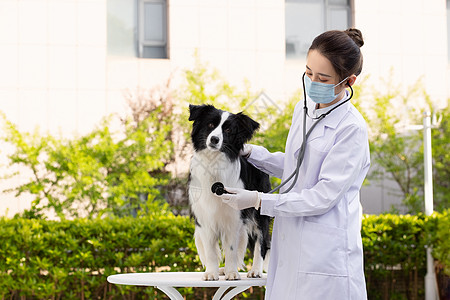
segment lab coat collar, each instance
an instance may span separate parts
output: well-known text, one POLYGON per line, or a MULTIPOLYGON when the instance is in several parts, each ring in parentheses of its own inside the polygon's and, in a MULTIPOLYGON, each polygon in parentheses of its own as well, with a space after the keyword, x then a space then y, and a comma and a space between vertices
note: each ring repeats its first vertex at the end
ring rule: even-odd
MULTIPOLYGON (((336 128, 339 123, 342 119, 343 116, 350 108, 349 102, 348 102, 337 108, 323 119, 319 122, 323 122, 323 125, 330 128, 336 128)), ((345 91, 346 95, 338 102, 328 107, 323 108, 319 109, 316 109, 316 105, 311 99, 307 99, 311 102, 312 102, 313 112, 311 116, 316 117, 318 117, 323 114, 326 113, 332 109, 337 106, 350 96, 348 91, 346 89, 345 91)))
MULTIPOLYGON (((318 122, 322 122, 316 126, 311 133, 308 139, 309 142, 313 140, 321 137, 324 135, 325 127, 335 129, 341 121, 346 113, 350 108, 350 103, 346 101, 346 103, 337 108, 323 119, 318 122)), ((324 113, 325 113, 332 109, 340 103, 349 97, 349 93, 346 89, 346 96, 340 101, 332 106, 320 109, 316 109, 316 103, 314 102, 307 96, 307 103, 308 111, 312 112, 311 117, 317 117, 324 113)), ((308 117, 308 118, 306 131, 311 127, 313 122, 317 122, 319 120, 313 120, 308 117)), ((294 157, 297 158, 298 157, 300 148, 299 148, 294 152, 294 157)))
MULTIPOLYGON (((320 124, 314 128, 309 137, 308 142, 321 137, 324 135, 325 127, 335 129, 341 121, 346 112, 350 109, 350 104, 351 103, 347 102, 336 109, 320 121, 319 120, 320 124)), ((317 117, 324 113, 329 111, 341 103, 344 99, 348 99, 349 95, 348 91, 346 89, 346 96, 342 100, 337 103, 325 108, 319 109, 315 108, 316 104, 308 97, 307 106, 308 104, 308 111, 312 111, 311 117, 317 117)), ((307 125, 307 130, 311 127, 313 122, 318 122, 318 120, 310 120, 309 125, 307 125)), ((295 155, 298 155, 298 151, 296 151, 295 155)))

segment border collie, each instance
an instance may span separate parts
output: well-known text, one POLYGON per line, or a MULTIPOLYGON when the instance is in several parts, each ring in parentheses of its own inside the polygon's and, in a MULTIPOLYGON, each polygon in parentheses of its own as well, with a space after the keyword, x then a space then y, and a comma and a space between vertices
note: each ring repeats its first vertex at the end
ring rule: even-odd
POLYGON ((222 202, 221 198, 212 193, 211 186, 216 182, 221 182, 226 186, 266 192, 270 190, 269 176, 257 169, 238 154, 246 142, 250 140, 254 132, 259 128, 259 124, 243 113, 234 114, 217 109, 211 105, 189 105, 190 114, 189 121, 194 121, 191 135, 194 148, 194 154, 191 161, 189 184, 189 201, 195 220, 195 242, 201 262, 206 268, 202 280, 219 280, 219 266, 222 256, 219 244, 219 239, 225 256, 225 268, 220 270, 220 275, 225 275, 226 280, 240 280, 238 269, 244 267, 244 256, 248 245, 253 254, 253 266, 246 276, 255 278, 262 276, 264 262, 270 248, 270 240, 269 229, 270 217, 261 215, 259 210, 251 208, 240 211, 234 209, 222 202))

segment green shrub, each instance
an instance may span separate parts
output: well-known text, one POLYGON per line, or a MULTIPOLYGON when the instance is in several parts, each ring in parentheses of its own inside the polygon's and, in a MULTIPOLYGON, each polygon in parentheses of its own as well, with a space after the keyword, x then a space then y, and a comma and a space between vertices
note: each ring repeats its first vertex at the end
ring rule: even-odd
POLYGON ((161 216, 160 217, 99 219, 93 220, 79 219, 72 221, 53 221, 30 219, 0 219, 0 299, 4 298, 49 299, 53 297, 57 299, 102 299, 117 298, 138 292, 154 295, 149 299, 154 299, 155 292, 153 288, 145 288, 113 286, 107 283, 106 278, 112 274, 128 272, 153 272, 161 269, 173 271, 189 271, 200 270, 201 265, 197 256, 193 238, 193 222, 187 217, 161 216))
POLYGON ((430 225, 436 227, 429 229, 432 234, 431 239, 433 246, 433 255, 438 262, 439 266, 443 268, 444 272, 447 276, 450 276, 450 214, 449 216, 450 210, 448 209, 441 214, 437 214, 433 215, 433 223, 430 225))
POLYGON ((450 221, 448 211, 441 214, 437 212, 431 216, 420 215, 394 215, 390 214, 365 216, 363 220, 362 235, 364 250, 365 272, 368 291, 371 299, 424 299, 424 277, 426 273, 426 251, 427 245, 432 245, 434 258, 446 267, 447 273, 450 265, 449 257, 450 241, 449 227, 450 221))
POLYGON ((113 118, 106 119, 89 134, 71 139, 59 138, 49 135, 43 135, 37 131, 32 134, 27 132, 20 132, 16 125, 7 120, 0 112, 0 120, 3 118, 5 141, 14 147, 14 152, 8 155, 8 167, 19 170, 29 175, 24 183, 6 191, 15 192, 16 196, 30 194, 33 200, 30 208, 21 215, 31 218, 43 218, 48 211, 53 212, 60 218, 95 217, 103 214, 130 215, 140 210, 146 213, 152 210, 147 207, 155 208, 158 197, 163 202, 158 190, 159 186, 167 183, 167 175, 161 174, 166 161, 172 154, 172 142, 168 139, 171 129, 169 125, 159 122, 160 110, 155 108, 155 112, 139 122, 124 119, 119 130, 113 132, 110 128, 113 118))
MULTIPOLYGON (((56 221, 18 218, 12 219, 0 218, 0 299, 143 299, 166 299, 163 293, 151 287, 130 287, 108 284, 105 278, 112 274, 129 272, 182 271, 203 271, 197 254, 193 238, 194 222, 186 217, 164 216, 149 216, 140 218, 111 218, 90 220, 82 219, 56 221)), ((426 270, 425 246, 431 241, 433 245, 433 255, 448 268, 450 241, 448 229, 450 222, 448 211, 442 214, 437 213, 430 217, 422 215, 412 216, 385 215, 364 217, 362 231, 365 260, 365 270, 369 299, 422 299, 424 294, 423 280, 426 270)), ((181 291, 189 299, 198 299, 211 294, 211 289, 186 288, 181 291)), ((264 292, 264 288, 253 288, 251 292, 244 293, 239 298, 260 299, 264 292)))
POLYGON ((425 228, 427 218, 422 215, 417 216, 403 215, 395 215, 388 214, 377 216, 365 216, 362 229, 362 237, 364 248, 365 271, 367 284, 367 288, 372 299, 391 299, 401 293, 409 299, 417 299, 417 296, 423 294, 423 286, 419 286, 419 281, 425 276, 426 268, 426 252, 425 247, 427 239, 425 228))

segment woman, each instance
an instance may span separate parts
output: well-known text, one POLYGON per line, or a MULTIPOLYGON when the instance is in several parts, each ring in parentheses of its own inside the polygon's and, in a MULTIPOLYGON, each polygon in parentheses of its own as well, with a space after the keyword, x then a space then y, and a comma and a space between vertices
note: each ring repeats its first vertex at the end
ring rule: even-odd
POLYGON ((301 100, 296 106, 284 153, 271 153, 261 146, 247 145, 242 152, 258 168, 288 183, 280 189, 280 194, 268 194, 240 189, 226 188, 231 194, 222 194, 222 201, 237 209, 260 208, 262 214, 275 217, 272 238, 272 246, 268 272, 266 298, 271 300, 288 299, 324 300, 329 299, 366 299, 362 244, 360 232, 360 208, 359 191, 370 165, 368 138, 365 120, 349 101, 354 92, 351 88, 362 69, 362 55, 359 48, 364 44, 361 32, 355 28, 344 31, 327 31, 315 38, 308 52, 303 85, 308 96, 304 106, 301 100), (298 179, 291 176, 296 170, 299 156, 305 156, 298 170, 298 179), (306 148, 301 148, 304 136, 306 140, 306 148), (305 137, 305 132, 314 125, 313 129, 305 137))

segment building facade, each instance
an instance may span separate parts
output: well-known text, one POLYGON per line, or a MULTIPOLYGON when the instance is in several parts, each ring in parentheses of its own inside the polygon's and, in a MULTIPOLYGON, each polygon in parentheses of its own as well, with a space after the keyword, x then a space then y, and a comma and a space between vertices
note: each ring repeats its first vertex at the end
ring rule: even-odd
MULTIPOLYGON (((51 133, 68 135, 88 133, 102 117, 111 113, 123 111, 125 106, 124 89, 147 88, 164 83, 171 76, 175 85, 180 83, 182 70, 194 67, 196 52, 201 61, 218 70, 232 85, 241 86, 246 79, 250 82, 252 90, 263 91, 272 99, 283 102, 301 87, 300 77, 304 71, 306 51, 313 38, 323 30, 356 27, 362 31, 365 41, 363 48, 364 66, 362 77, 369 76, 371 85, 383 91, 387 77, 406 88, 420 79, 433 100, 440 106, 445 105, 450 92, 448 63, 450 55, 448 49, 449 24, 447 14, 448 0, 385 0, 375 1, 353 0, 88 0, 0 0, 0 110, 22 130, 32 131, 36 126, 51 133)), ((381 186, 363 187, 362 200, 367 213, 376 213, 388 210, 397 199, 388 192, 385 183, 381 186)), ((29 206, 29 199, 2 194, 0 198, 0 214, 10 215, 29 206)), ((0 184, 0 189, 24 180, 23 176, 0 184)), ((4 153, 0 153, 0 164, 5 161, 4 153)))

